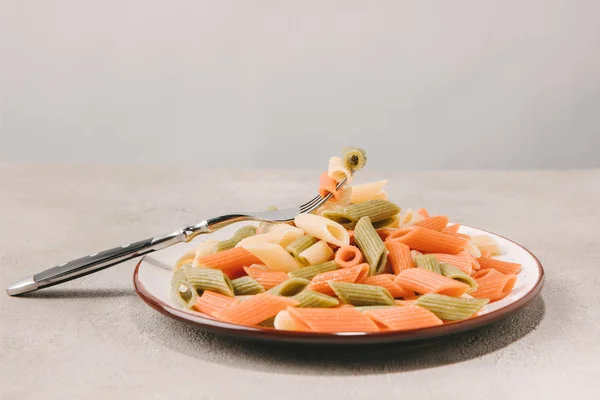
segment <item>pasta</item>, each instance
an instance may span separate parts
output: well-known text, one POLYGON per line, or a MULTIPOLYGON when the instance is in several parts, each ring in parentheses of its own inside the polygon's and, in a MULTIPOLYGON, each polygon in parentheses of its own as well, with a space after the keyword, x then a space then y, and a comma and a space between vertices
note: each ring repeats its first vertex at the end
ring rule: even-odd
POLYGON ((391 265, 392 272, 396 275, 405 270, 411 268, 415 267, 413 259, 410 248, 404 244, 394 241, 385 241, 385 246, 388 251, 388 259, 391 265))
POLYGON ((337 182, 341 182, 342 180, 347 179, 347 183, 351 183, 352 175, 351 170, 346 166, 343 160, 339 157, 331 157, 329 161, 328 175, 337 182))
POLYGON ((319 264, 331 260, 334 256, 334 252, 325 241, 322 240, 317 242, 308 248, 302 251, 299 255, 299 261, 306 265, 310 265, 319 264))
POLYGON ((336 251, 335 256, 335 263, 341 267, 349 267, 357 265, 362 263, 364 259, 362 254, 360 250, 356 247, 351 245, 341 247, 336 251))
POLYGON ((297 260, 299 260, 299 256, 301 252, 305 250, 317 242, 317 239, 309 235, 305 235, 300 237, 286 247, 286 251, 291 255, 297 260))
POLYGON ((352 188, 350 203, 355 204, 362 203, 367 201, 372 200, 381 193, 383 188, 388 182, 388 180, 382 180, 378 181, 359 185, 351 186, 351 190, 352 188))
POLYGON ((249 276, 244 276, 239 278, 238 278, 231 281, 235 295, 252 295, 260 293, 265 291, 265 287, 256 281, 256 280, 249 276))
POLYGON ((256 325, 266 320, 275 316, 279 311, 284 310, 288 307, 293 307, 298 305, 298 301, 288 297, 278 296, 267 293, 260 293, 240 303, 213 313, 214 317, 225 322, 244 325, 256 325))
POLYGON ((385 200, 370 200, 362 203, 350 205, 338 211, 326 211, 321 214, 323 216, 337 222, 347 229, 353 229, 359 220, 363 217, 369 217, 369 218, 373 224, 380 223, 384 225, 389 225, 393 219, 394 216, 400 212, 400 208, 395 204, 385 200))
POLYGON ((313 278, 317 275, 323 273, 335 270, 341 268, 333 261, 329 261, 324 263, 310 266, 299 269, 288 273, 289 277, 293 278, 297 277, 311 280, 313 278))
POLYGON ((359 220, 354 231, 354 238, 356 243, 370 267, 370 274, 373 275, 382 271, 386 264, 387 258, 387 250, 385 246, 370 221, 369 217, 365 216, 359 220))
POLYGON ((297 227, 303 230, 308 234, 332 244, 341 247, 349 244, 349 235, 347 230, 342 226, 340 224, 321 216, 306 214, 300 214, 294 220, 296 227, 297 227))
POLYGON ((362 149, 349 149, 340 157, 331 157, 328 169, 319 179, 319 195, 333 194, 314 214, 298 214, 292 223, 261 222, 257 227, 250 225, 240 227, 228 240, 207 240, 187 251, 174 263, 170 289, 173 299, 183 308, 226 323, 286 331, 332 333, 399 331, 434 327, 476 317, 486 311, 487 304, 501 300, 510 294, 519 278, 520 264, 498 259, 502 249, 491 235, 466 235, 459 224, 450 224, 447 215, 431 215, 425 208, 402 211, 400 207, 387 199, 386 180, 337 189, 338 182, 348 178, 367 161, 362 149))
POLYGON ((329 308, 300 308, 290 307, 286 310, 292 318, 307 329, 313 332, 375 332, 380 330, 373 321, 361 312, 353 308, 339 308, 335 309, 329 308))
POLYGON ((297 294, 303 290, 310 282, 309 280, 302 278, 291 278, 270 289, 267 292, 271 294, 288 297, 293 296, 297 294))
POLYGON ((464 283, 471 287, 467 290, 467 294, 478 289, 478 285, 474 278, 467 274, 462 270, 450 264, 446 263, 441 263, 440 268, 442 275, 447 277, 464 283))
POLYGON ((217 312, 227 308, 231 307, 239 302, 239 300, 235 298, 231 297, 212 291, 206 290, 197 300, 192 307, 196 311, 207 314, 212 316, 214 312, 217 312))
POLYGON ((300 268, 301 266, 294 258, 279 245, 272 243, 253 243, 249 244, 245 244, 243 248, 251 253, 273 271, 278 271, 289 272, 300 268))
POLYGON ((441 271, 440 264, 435 255, 431 255, 420 255, 416 256, 415 261, 416 266, 423 269, 440 274, 442 273, 441 271))
POLYGON ((468 318, 480 310, 484 305, 488 303, 488 299, 460 298, 437 294, 428 293, 422 296, 413 303, 430 311, 442 320, 451 321, 463 320, 468 318))
POLYGON ((383 287, 364 284, 360 284, 344 282, 338 282, 332 281, 328 283, 338 298, 339 297, 344 303, 358 306, 381 305, 395 305, 394 299, 388 290, 383 287))
POLYGON ((364 314, 385 329, 403 331, 401 330, 417 329, 440 325, 444 322, 433 313, 426 309, 415 305, 406 305, 404 306, 384 308, 365 311, 364 314))

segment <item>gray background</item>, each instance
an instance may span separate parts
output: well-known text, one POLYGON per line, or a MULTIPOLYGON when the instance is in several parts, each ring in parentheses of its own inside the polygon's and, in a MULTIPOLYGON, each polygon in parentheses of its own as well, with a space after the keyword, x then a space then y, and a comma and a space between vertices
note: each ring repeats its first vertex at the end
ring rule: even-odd
POLYGON ((374 168, 563 168, 600 166, 600 22, 599 0, 482 1, 195 1, 107 0, 103 1, 9 0, 2 3, 2 123, 1 156, 4 161, 121 164, 166 163, 170 164, 278 168, 323 167, 323 160, 349 143, 367 147, 374 168))

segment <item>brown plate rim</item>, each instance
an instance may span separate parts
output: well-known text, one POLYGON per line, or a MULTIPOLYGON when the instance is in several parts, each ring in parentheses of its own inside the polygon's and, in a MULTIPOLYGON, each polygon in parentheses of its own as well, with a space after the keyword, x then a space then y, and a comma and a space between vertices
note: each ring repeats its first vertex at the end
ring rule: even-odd
POLYGON ((309 343, 348 344, 395 342, 404 342, 421 340, 454 334, 482 327, 503 319, 517 311, 535 298, 541 291, 544 281, 544 270, 540 261, 531 251, 512 240, 488 231, 466 225, 462 225, 501 237, 526 251, 535 261, 539 272, 539 276, 532 289, 520 299, 501 308, 483 315, 449 324, 439 326, 401 331, 393 331, 364 333, 336 334, 312 332, 300 332, 276 330, 271 328, 253 327, 227 323, 208 318, 199 314, 177 309, 152 295, 144 286, 139 277, 138 271, 144 259, 143 257, 137 264, 133 274, 133 283, 135 292, 143 301, 156 310, 167 316, 183 322, 225 335, 243 337, 248 339, 284 342, 309 343), (195 320, 181 317, 176 313, 186 313, 195 320))

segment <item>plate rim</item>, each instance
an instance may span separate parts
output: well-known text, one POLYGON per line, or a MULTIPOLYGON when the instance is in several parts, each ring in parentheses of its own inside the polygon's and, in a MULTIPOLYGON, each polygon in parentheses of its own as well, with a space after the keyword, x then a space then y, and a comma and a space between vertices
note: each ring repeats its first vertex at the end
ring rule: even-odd
POLYGON ((133 272, 133 284, 136 294, 147 304, 164 315, 179 321, 228 336, 243 336, 250 339, 289 342, 341 344, 396 342, 406 342, 446 336, 482 327, 506 318, 520 309, 537 297, 543 288, 545 277, 543 266, 539 260, 530 250, 510 239, 492 232, 468 225, 460 225, 500 237, 525 250, 534 260, 539 274, 534 286, 521 298, 503 307, 480 316, 438 326, 400 331, 353 333, 347 335, 316 332, 304 332, 277 330, 272 328, 260 327, 253 327, 228 323, 216 320, 197 314, 178 309, 158 298, 148 291, 139 277, 138 271, 144 261, 145 256, 140 259, 133 272), (183 318, 180 314, 188 315, 195 319, 183 318))

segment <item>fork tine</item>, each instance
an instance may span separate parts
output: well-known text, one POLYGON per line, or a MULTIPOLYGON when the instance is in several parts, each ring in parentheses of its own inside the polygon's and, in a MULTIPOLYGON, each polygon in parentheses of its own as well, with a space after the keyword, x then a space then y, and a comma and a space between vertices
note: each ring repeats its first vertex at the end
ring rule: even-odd
MULTIPOLYGON (((313 211, 318 208, 332 197, 332 193, 330 193, 324 197, 322 197, 319 195, 315 196, 314 198, 300 206, 299 209, 301 213, 309 213, 313 211)), ((347 183, 347 178, 344 178, 335 188, 339 190, 347 183)))

